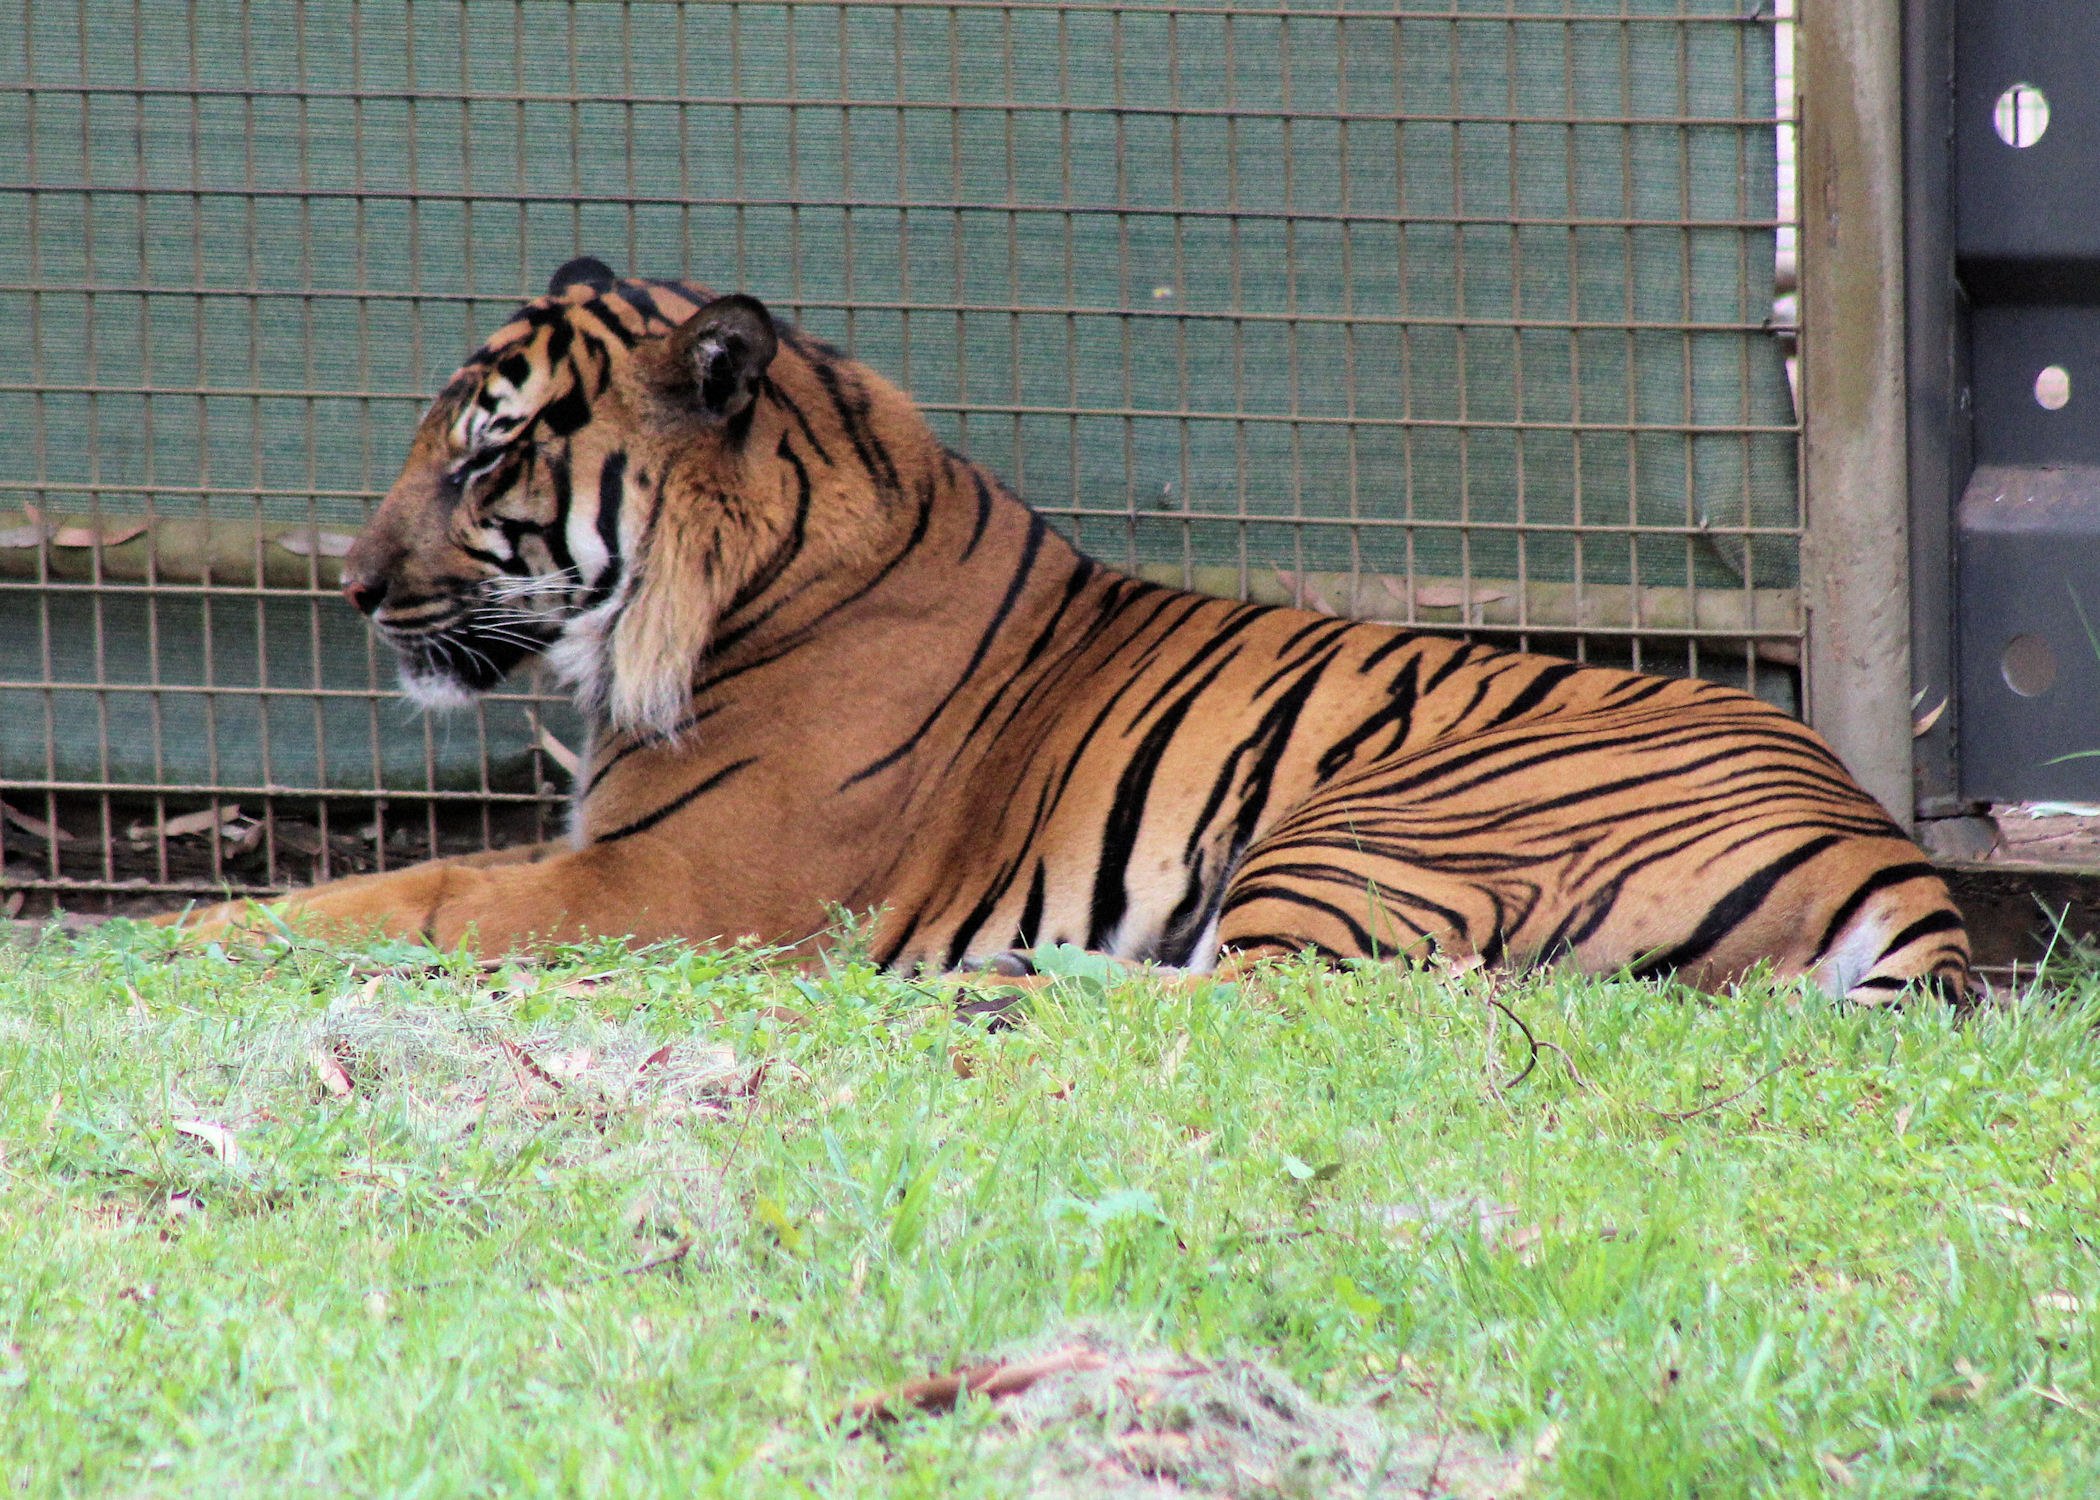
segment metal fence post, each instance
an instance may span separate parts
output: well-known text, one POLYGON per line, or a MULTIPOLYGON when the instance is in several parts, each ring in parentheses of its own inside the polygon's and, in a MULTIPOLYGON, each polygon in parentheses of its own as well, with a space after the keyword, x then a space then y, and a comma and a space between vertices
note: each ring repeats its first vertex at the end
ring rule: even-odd
POLYGON ((1810 721, 1828 738, 1857 778, 1906 827, 1913 822, 1909 697, 1910 602, 1904 322, 1905 314, 1900 0, 1811 0, 1803 8, 1801 43, 1801 303, 1806 526, 1803 589, 1808 618, 1806 702, 1810 721))

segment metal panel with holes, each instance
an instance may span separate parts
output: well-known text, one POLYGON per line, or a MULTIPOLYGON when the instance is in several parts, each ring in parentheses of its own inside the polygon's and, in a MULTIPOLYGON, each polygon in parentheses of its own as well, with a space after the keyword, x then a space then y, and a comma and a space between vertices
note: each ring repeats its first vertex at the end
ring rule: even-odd
POLYGON ((69 899, 281 885, 540 831, 579 731, 528 677, 458 720, 412 717, 335 586, 337 553, 385 487, 420 407, 458 358, 572 254, 752 292, 904 382, 948 440, 991 465, 1099 557, 1164 580, 1740 682, 1791 705, 1799 654, 1797 426, 1774 324, 1775 21, 1739 0, 1419 0, 1402 6, 978 0, 758 4, 448 3, 0 0, 0 138, 24 143, 0 169, 0 593, 0 786, 7 885, 69 899))
POLYGON ((2100 429, 2090 409, 2100 386, 2100 130, 2093 76, 2100 59, 2100 9, 2016 0, 1910 0, 1907 22, 1913 35, 1911 180, 1912 422, 1915 530, 1940 556, 1915 581, 1932 645, 1920 653, 1919 805, 1927 814, 1956 815, 1980 805, 2041 800, 2100 801, 2100 582, 2100 429))

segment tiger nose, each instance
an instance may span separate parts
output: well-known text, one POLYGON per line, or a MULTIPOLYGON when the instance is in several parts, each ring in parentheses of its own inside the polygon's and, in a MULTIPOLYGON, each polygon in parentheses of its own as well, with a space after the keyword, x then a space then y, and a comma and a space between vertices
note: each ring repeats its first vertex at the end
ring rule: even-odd
POLYGON ((341 592, 348 601, 364 615, 371 616, 378 609, 386 594, 385 583, 360 576, 346 576, 342 584, 341 592))

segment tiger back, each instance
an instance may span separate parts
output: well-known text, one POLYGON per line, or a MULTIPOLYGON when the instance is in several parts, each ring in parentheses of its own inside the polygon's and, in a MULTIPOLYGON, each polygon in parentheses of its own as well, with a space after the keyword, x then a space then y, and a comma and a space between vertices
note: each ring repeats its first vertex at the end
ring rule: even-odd
POLYGON ((315 887, 292 901, 313 918, 506 948, 586 934, 817 943, 835 907, 878 911, 871 941, 890 967, 955 969, 1052 942, 1202 971, 1224 956, 1315 953, 1334 959, 1472 955, 1503 964, 1563 958, 1590 972, 1672 973, 1714 987, 1762 965, 1862 1000, 1923 984, 1960 997, 1970 986, 1966 938, 1943 881, 1811 729, 1745 693, 1294 610, 1238 603, 1145 582, 1089 560, 990 475, 940 444, 908 398, 865 366, 779 322, 755 299, 616 277, 598 261, 577 261, 468 361, 421 422, 407 466, 345 564, 345 592, 400 654, 407 689, 434 707, 472 697, 536 654, 574 691, 595 728, 565 841, 315 887))

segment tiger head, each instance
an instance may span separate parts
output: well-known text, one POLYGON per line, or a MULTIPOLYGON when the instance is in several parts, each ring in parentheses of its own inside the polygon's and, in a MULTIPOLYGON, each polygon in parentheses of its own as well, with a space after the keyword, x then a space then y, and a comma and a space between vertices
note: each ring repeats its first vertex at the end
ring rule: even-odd
POLYGON ((526 305, 455 373, 419 423, 405 468, 345 561, 342 591, 398 653, 405 690, 424 707, 455 707, 492 688, 525 659, 540 655, 589 711, 618 728, 665 731, 686 711, 694 665, 722 621, 820 541, 850 533, 864 506, 822 468, 845 441, 823 442, 793 390, 841 379, 811 365, 835 360, 877 406, 910 404, 856 365, 776 324, 758 300, 672 283, 620 279, 588 257, 557 270, 545 296, 526 305))

